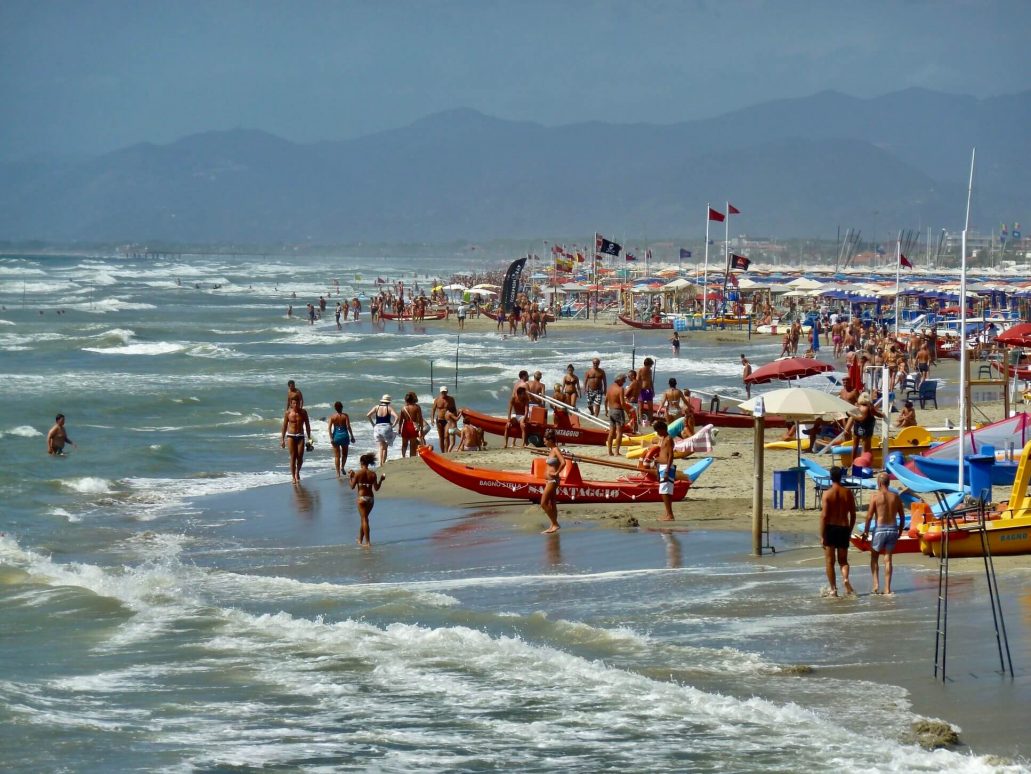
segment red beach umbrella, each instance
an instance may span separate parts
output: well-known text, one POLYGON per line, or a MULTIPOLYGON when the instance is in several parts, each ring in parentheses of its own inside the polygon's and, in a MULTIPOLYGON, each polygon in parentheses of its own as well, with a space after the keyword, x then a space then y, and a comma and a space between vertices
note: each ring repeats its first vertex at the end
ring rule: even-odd
POLYGON ((778 380, 787 380, 811 376, 825 372, 835 370, 831 364, 811 358, 798 357, 775 360, 756 369, 743 381, 750 384, 763 384, 778 380))
POLYGON ((1031 347, 1031 323, 1020 323, 999 334, 996 338, 997 343, 1009 346, 1026 347, 1031 347))

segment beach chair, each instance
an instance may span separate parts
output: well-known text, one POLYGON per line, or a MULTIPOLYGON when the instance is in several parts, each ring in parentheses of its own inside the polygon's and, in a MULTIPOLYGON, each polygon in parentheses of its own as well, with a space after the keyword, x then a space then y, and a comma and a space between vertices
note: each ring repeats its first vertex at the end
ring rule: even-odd
POLYGON ((936 396, 938 384, 938 380, 925 380, 917 390, 907 390, 906 395, 906 400, 919 400, 921 410, 925 408, 926 402, 931 401, 936 409, 938 408, 936 396))

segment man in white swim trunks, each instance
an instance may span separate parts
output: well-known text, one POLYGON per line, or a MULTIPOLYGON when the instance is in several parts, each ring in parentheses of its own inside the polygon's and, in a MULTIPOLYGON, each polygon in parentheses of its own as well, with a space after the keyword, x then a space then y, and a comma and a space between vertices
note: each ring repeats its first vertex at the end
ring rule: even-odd
POLYGON ((674 464, 674 449, 673 438, 669 436, 666 421, 659 419, 654 422, 652 428, 659 438, 659 451, 656 459, 659 484, 659 493, 663 501, 665 512, 660 520, 667 521, 675 520, 672 510, 672 498, 675 482, 676 468, 674 464))

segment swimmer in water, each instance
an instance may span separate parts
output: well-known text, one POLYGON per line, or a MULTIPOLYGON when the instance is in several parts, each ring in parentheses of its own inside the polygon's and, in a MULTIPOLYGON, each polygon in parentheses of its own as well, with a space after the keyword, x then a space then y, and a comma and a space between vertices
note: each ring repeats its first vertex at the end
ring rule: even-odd
POLYGON ((70 444, 77 449, 76 445, 67 434, 65 428, 65 416, 59 413, 56 416, 54 425, 48 433, 47 438, 47 450, 49 455, 63 455, 65 444, 70 444))

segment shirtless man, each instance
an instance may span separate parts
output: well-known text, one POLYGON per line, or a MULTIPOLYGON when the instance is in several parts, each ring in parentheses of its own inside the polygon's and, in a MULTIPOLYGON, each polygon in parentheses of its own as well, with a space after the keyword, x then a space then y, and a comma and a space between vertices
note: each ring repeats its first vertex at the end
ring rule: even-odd
POLYGON ((65 415, 58 413, 55 418, 55 423, 48 433, 46 438, 48 455, 62 455, 66 444, 70 444, 77 448, 75 443, 67 436, 65 428, 65 415))
POLYGON ((303 394, 296 386, 294 380, 288 380, 288 389, 286 401, 286 408, 289 409, 291 399, 296 398, 298 401, 298 407, 303 408, 304 403, 303 394))
POLYGON ((927 342, 924 342, 918 351, 915 358, 917 367, 918 377, 916 385, 918 387, 928 378, 932 357, 927 342))
POLYGON ((847 594, 855 594, 849 579, 849 567, 847 555, 851 533, 854 527, 857 515, 853 493, 841 484, 842 468, 835 466, 830 469, 831 486, 823 495, 819 527, 824 552, 826 576, 829 586, 823 593, 828 596, 838 596, 835 568, 835 559, 841 568, 843 584, 847 594))
POLYGON ((450 405, 447 386, 442 386, 439 391, 439 394, 432 405, 431 412, 431 418, 437 430, 440 453, 444 453, 448 450, 447 425, 448 424, 447 415, 450 405))
POLYGON ((625 374, 619 374, 612 385, 606 390, 605 399, 606 413, 609 419, 609 427, 607 439, 608 456, 618 456, 621 445, 623 433, 623 428, 626 422, 629 405, 625 396, 624 385, 627 378, 625 374), (614 453, 613 449, 614 440, 616 448, 614 453))
POLYGON ((624 390, 626 401, 633 413, 629 418, 631 419, 632 428, 636 431, 637 427, 637 420, 640 414, 635 410, 638 404, 640 393, 640 385, 636 371, 632 370, 627 372, 627 381, 624 390))
POLYGON ((642 367, 638 373, 638 381, 640 389, 639 400, 640 410, 642 421, 651 422, 653 411, 654 390, 653 371, 654 362, 650 357, 646 357, 642 367))
POLYGON ((529 373, 525 370, 520 370, 518 373, 518 379, 514 382, 512 390, 512 395, 514 395, 520 387, 528 388, 529 382, 529 373))
POLYGON ((871 495, 862 536, 865 540, 870 530, 871 521, 876 517, 876 525, 872 533, 871 546, 871 559, 872 593, 880 594, 879 569, 879 559, 882 552, 885 557, 885 595, 892 595, 893 554, 904 523, 905 516, 901 498, 889 489, 890 475, 883 471, 877 475, 878 489, 871 495))
POLYGON ((463 415, 462 419, 463 423, 459 442, 458 451, 480 451, 486 449, 486 445, 482 428, 472 425, 463 415))
POLYGON ((751 383, 747 382, 747 377, 751 375, 752 371, 752 367, 749 360, 747 358, 744 353, 740 354, 742 369, 742 378, 746 392, 746 397, 750 398, 751 388, 751 383))
POLYGON ((657 471, 659 483, 659 492, 663 502, 665 511, 663 517, 659 520, 668 521, 674 520, 672 509, 672 497, 675 482, 676 468, 674 464, 674 447, 673 438, 668 434, 666 422, 660 419, 655 421, 653 428, 659 439, 659 451, 656 457, 657 471))
POLYGON ((287 443, 289 439, 290 468, 292 479, 296 483, 300 481, 300 471, 302 466, 306 440, 310 442, 311 438, 311 429, 308 414, 301 406, 297 397, 291 397, 289 406, 285 412, 281 432, 281 448, 287 448, 287 443))
POLYGON ((600 366, 600 358, 593 358, 591 367, 586 372, 584 378, 584 388, 589 412, 595 416, 599 415, 605 394, 608 388, 606 372, 600 366))
POLYGON ((542 372, 538 370, 534 372, 533 377, 526 385, 531 404, 536 405, 544 406, 545 402, 539 397, 545 395, 546 387, 542 380, 542 372))
POLYGON ((521 428, 522 446, 526 447, 526 442, 527 428, 526 424, 529 402, 528 392, 526 386, 520 386, 516 390, 509 403, 507 412, 508 422, 506 429, 504 448, 508 448, 508 443, 509 439, 508 432, 512 426, 517 425, 521 428))
POLYGON ((690 408, 685 397, 683 392, 679 389, 675 377, 668 380, 669 388, 663 394, 659 409, 659 413, 663 415, 668 423, 682 415, 690 408))

